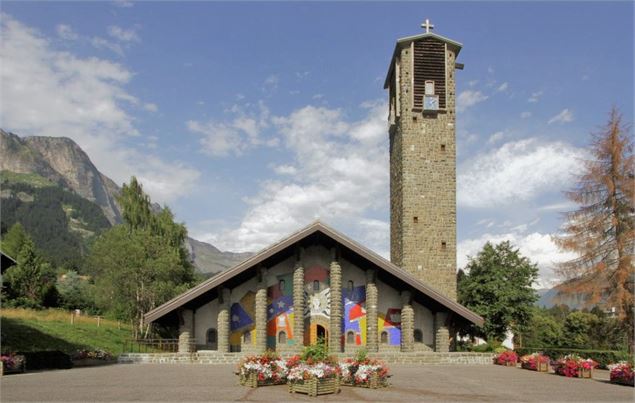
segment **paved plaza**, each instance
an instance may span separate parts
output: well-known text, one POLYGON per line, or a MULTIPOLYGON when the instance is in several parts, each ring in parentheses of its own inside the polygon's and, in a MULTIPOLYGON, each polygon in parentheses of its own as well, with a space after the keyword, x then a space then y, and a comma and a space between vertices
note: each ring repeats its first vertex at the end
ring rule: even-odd
POLYGON ((391 365, 392 385, 388 388, 378 390, 344 387, 339 394, 310 398, 304 395, 290 395, 285 386, 274 386, 252 389, 238 385, 233 365, 156 364, 134 365, 129 363, 107 366, 11 375, 2 377, 0 401, 263 401, 318 400, 341 401, 404 401, 408 402, 423 401, 542 401, 634 401, 633 388, 608 383, 608 371, 597 371, 593 380, 583 379, 569 379, 554 375, 492 365, 481 366, 455 365, 451 366, 391 365))

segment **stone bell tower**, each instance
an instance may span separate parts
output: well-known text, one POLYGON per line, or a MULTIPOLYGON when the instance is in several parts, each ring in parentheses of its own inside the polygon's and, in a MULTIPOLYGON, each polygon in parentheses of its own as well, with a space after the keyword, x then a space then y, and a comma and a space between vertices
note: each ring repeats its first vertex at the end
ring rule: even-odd
POLYGON ((456 146, 455 123, 455 69, 462 69, 463 65, 455 62, 462 47, 460 43, 430 32, 433 27, 427 19, 422 26, 425 32, 421 34, 399 39, 396 44, 384 86, 389 92, 390 180, 391 234, 391 261, 450 298, 456 301, 456 146))

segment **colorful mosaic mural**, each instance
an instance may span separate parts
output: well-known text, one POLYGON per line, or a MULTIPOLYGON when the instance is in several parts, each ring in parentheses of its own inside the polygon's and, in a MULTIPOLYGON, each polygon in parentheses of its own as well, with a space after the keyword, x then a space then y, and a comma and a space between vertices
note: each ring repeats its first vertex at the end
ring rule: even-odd
POLYGON ((379 313, 378 318, 378 332, 380 336, 380 343, 383 343, 391 345, 400 345, 401 335, 401 308, 388 308, 386 314, 379 313), (382 340, 382 333, 386 331, 386 341, 382 340))
POLYGON ((293 344, 293 313, 293 281, 292 274, 277 276, 277 283, 267 289, 268 298, 267 315, 267 345, 273 348, 276 344, 277 338, 281 331, 285 331, 285 338, 288 344, 293 344))
POLYGON ((354 345, 365 345, 366 341, 366 311, 365 307, 366 293, 365 286, 358 286, 351 288, 343 288, 342 293, 342 303, 344 308, 343 323, 342 327, 343 331, 344 342, 350 345, 349 332, 353 332, 354 345))

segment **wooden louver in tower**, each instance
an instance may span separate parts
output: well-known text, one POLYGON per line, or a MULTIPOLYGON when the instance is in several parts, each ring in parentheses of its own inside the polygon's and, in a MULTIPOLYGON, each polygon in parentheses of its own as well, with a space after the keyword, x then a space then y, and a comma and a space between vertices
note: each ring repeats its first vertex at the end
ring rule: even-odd
POLYGON ((414 86, 413 91, 413 109, 418 110, 423 110, 423 100, 425 92, 426 81, 434 81, 434 94, 438 95, 439 105, 439 109, 446 109, 446 68, 445 43, 434 38, 424 38, 413 43, 414 52, 413 81, 414 86))

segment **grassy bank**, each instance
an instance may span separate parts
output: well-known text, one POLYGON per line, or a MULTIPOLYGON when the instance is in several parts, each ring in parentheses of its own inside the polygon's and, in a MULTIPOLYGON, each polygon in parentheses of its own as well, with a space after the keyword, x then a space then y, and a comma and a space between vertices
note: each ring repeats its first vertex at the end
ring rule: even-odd
POLYGON ((94 350, 99 349, 107 351, 114 355, 120 354, 125 340, 131 338, 131 329, 129 325, 119 324, 115 321, 101 319, 98 326, 96 317, 75 316, 71 324, 71 313, 67 311, 48 309, 50 310, 8 309, 2 308, 0 318, 2 351, 25 351, 58 350, 71 354, 77 350, 84 349, 94 350))

